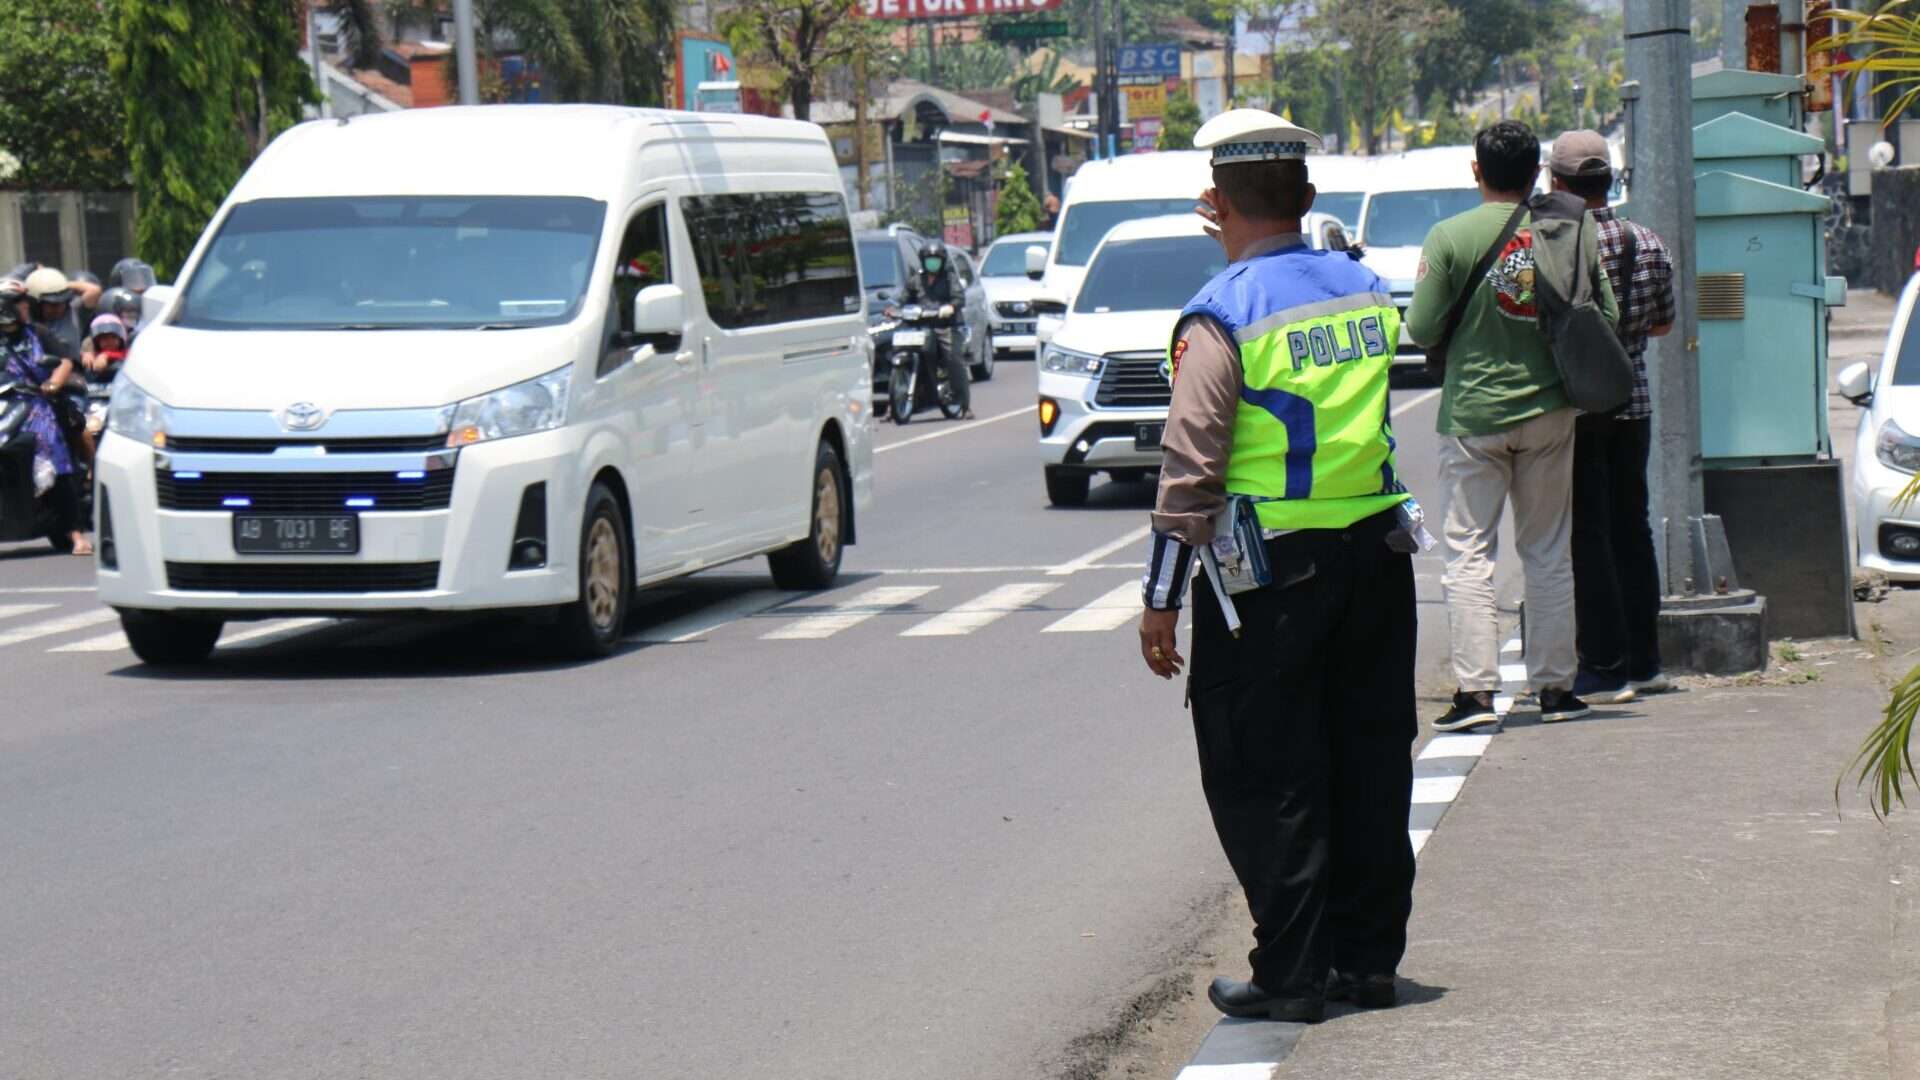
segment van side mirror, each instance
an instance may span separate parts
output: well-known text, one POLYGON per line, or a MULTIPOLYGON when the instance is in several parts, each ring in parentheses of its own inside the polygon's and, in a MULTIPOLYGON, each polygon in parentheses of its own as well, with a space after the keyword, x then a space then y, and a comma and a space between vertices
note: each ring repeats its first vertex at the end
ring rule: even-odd
POLYGON ((1026 276, 1032 280, 1039 280, 1044 276, 1048 255, 1048 249, 1039 245, 1031 245, 1024 250, 1026 276))
POLYGON ((685 301, 682 289, 678 285, 663 284, 645 287, 635 296, 633 304, 633 332, 637 337, 680 336, 685 327, 685 301))
POLYGON ((1839 394, 1857 406, 1865 406, 1871 404, 1873 397, 1872 372, 1868 364, 1864 362, 1855 362, 1842 370, 1838 375, 1836 381, 1839 394))

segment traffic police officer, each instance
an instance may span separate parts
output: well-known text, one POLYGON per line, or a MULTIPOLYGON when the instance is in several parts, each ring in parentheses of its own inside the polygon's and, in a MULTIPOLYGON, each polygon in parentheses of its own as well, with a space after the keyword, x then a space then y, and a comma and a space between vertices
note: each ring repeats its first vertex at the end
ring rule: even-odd
POLYGON ((1345 252, 1311 249, 1299 233, 1314 196, 1303 157, 1321 146, 1317 135, 1262 110, 1235 109, 1203 125, 1193 145, 1212 149, 1213 186, 1200 200, 1231 263, 1185 307, 1171 342, 1173 382, 1140 631, 1143 659, 1163 679, 1182 671, 1174 633, 1196 550, 1226 533, 1229 496, 1250 498, 1272 583, 1226 598, 1241 625, 1230 631, 1222 599, 1205 574, 1195 588, 1189 688, 1204 790, 1219 838, 1244 891, 1255 923, 1250 982, 1215 978, 1208 996, 1226 1015, 1317 1022, 1328 999, 1380 1008, 1395 1003, 1393 975, 1404 951, 1415 864, 1407 830, 1412 778, 1409 748, 1416 731, 1413 678, 1417 618, 1410 554, 1421 530, 1397 473, 1388 407, 1388 380, 1400 319, 1384 281, 1345 252))

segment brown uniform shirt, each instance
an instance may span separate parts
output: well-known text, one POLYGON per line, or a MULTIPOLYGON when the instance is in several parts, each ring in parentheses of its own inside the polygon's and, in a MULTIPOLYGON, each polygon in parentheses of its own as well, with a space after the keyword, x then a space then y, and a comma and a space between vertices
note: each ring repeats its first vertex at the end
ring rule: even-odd
MULTIPOLYGON (((1216 319, 1191 315, 1177 324, 1173 348, 1174 387, 1163 439, 1163 458, 1152 528, 1194 546, 1209 543, 1214 535, 1213 520, 1226 506, 1225 479, 1244 374, 1238 345, 1216 319)), ((1250 245, 1240 261, 1305 243, 1300 234, 1281 234, 1250 245)))

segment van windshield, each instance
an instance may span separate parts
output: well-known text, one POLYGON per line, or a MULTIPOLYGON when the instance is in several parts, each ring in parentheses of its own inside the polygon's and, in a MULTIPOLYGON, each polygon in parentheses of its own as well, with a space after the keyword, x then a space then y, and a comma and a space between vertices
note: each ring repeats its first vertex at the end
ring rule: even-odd
POLYGON ((1361 234, 1363 243, 1369 248, 1420 247, 1431 228, 1442 220, 1472 209, 1482 202, 1479 190, 1468 188, 1375 193, 1368 205, 1366 221, 1361 234))
POLYGON ((1072 203, 1066 210, 1059 227, 1057 262, 1062 265, 1084 266, 1100 241, 1116 225, 1136 219, 1192 212, 1197 204, 1194 197, 1072 203))
POLYGON ((605 203, 574 197, 380 197, 271 198, 240 204, 227 217, 184 290, 177 326, 223 330, 435 329, 512 328, 563 323, 572 318, 583 302, 605 218, 605 203))
POLYGON ((1227 268, 1227 260, 1219 243, 1204 235, 1111 241, 1102 247, 1075 300, 1075 313, 1099 313, 1181 309, 1211 278, 1227 268))

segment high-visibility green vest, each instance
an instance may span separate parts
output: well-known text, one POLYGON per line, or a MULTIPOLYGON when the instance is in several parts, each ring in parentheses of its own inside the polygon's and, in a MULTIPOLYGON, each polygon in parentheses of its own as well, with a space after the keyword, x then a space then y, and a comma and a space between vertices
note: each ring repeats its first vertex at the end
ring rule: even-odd
POLYGON ((1400 332, 1400 314, 1380 278, 1344 253, 1295 247, 1235 263, 1200 291, 1182 315, 1206 315, 1221 321, 1239 345, 1244 377, 1226 476, 1227 492, 1255 497, 1262 526, 1278 530, 1340 528, 1398 505, 1409 497, 1396 472, 1389 406, 1389 373, 1400 332))

